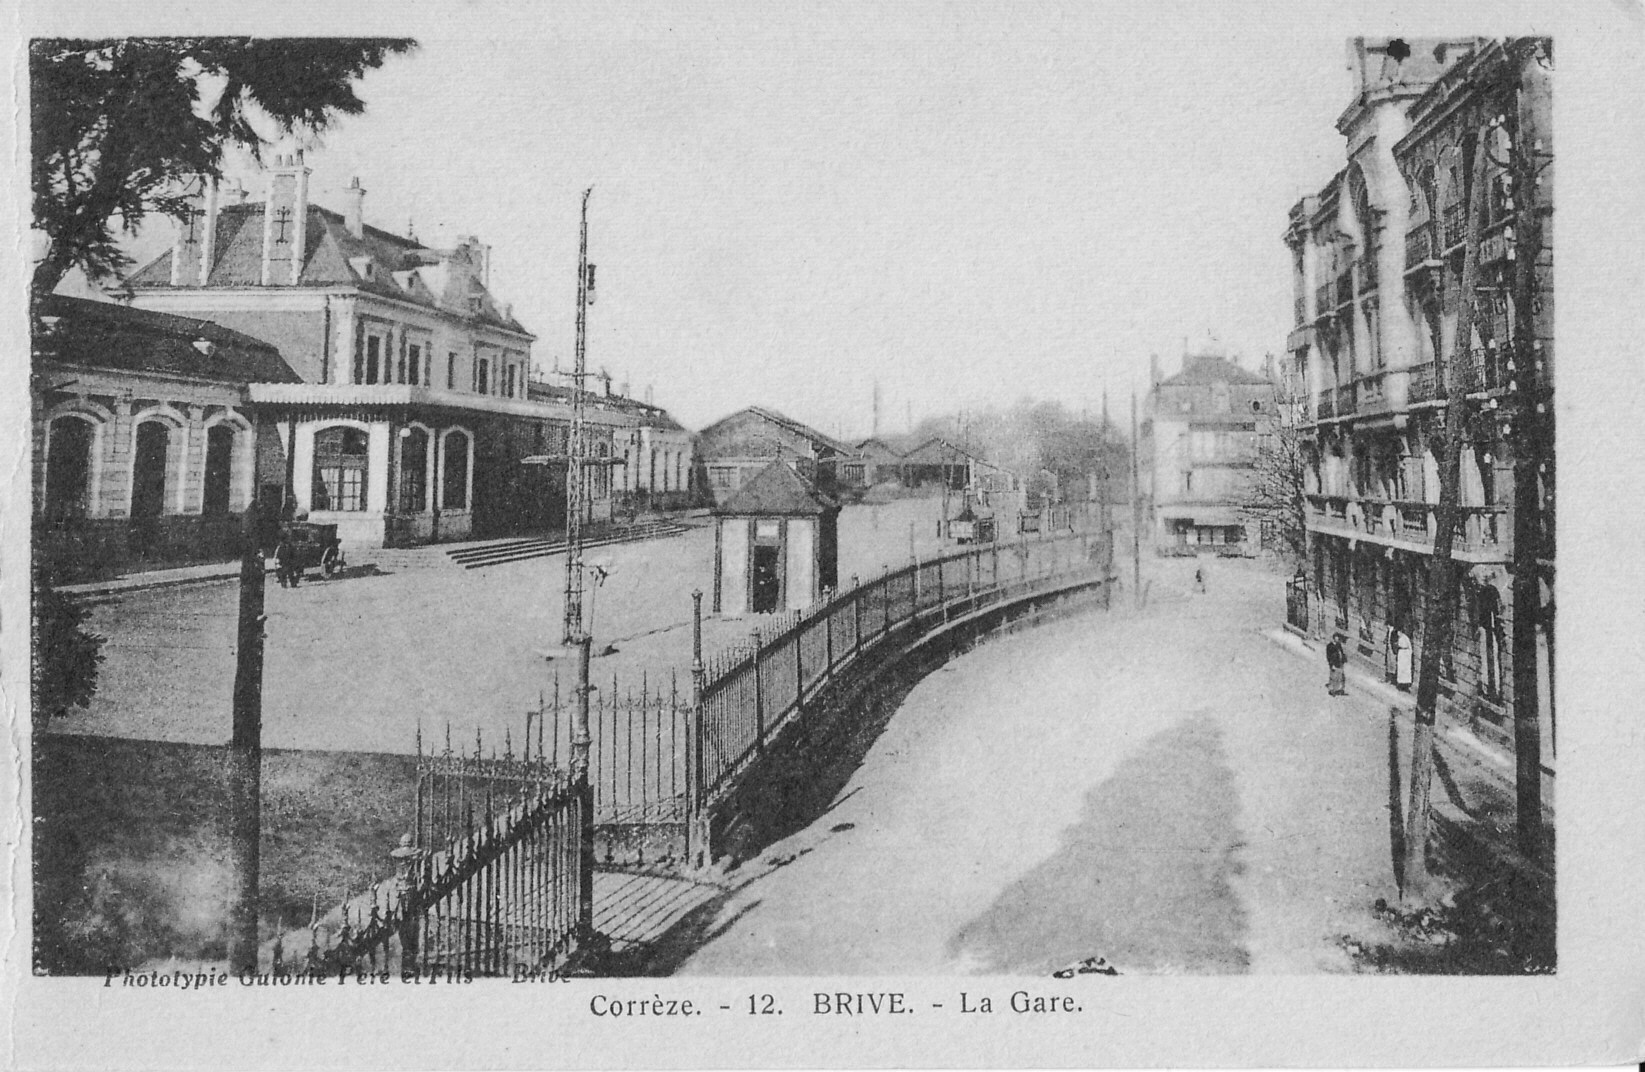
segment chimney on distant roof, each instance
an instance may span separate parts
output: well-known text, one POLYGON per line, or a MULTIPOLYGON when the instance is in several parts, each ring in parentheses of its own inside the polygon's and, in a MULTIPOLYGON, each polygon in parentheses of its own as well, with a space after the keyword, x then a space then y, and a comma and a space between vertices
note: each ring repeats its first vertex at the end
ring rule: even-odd
POLYGON ((357 238, 363 237, 363 199, 366 192, 360 183, 359 176, 351 178, 350 186, 345 190, 345 225, 350 234, 357 238))

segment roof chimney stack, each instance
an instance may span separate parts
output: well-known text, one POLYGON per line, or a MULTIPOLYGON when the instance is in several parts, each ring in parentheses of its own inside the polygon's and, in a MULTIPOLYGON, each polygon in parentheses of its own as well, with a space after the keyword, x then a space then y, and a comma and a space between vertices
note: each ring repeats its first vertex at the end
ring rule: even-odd
POLYGON ((345 224, 348 231, 356 238, 363 238, 363 200, 366 190, 360 185, 360 179, 356 176, 351 181, 350 185, 345 192, 346 197, 345 212, 345 224))

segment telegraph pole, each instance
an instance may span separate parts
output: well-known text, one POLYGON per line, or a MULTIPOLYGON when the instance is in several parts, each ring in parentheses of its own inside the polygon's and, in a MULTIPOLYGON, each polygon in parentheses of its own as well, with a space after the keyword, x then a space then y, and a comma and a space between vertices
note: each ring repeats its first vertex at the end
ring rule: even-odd
POLYGON ((230 850, 234 883, 229 922, 229 959, 231 972, 256 971, 259 941, 261 711, 264 646, 266 568, 262 548, 261 514, 255 494, 245 517, 245 541, 241 563, 235 675, 232 696, 232 732, 229 748, 229 782, 231 825, 230 850))
POLYGON ((1139 461, 1139 446, 1136 393, 1133 388, 1131 400, 1131 467, 1132 485, 1134 602, 1139 609, 1142 604, 1142 595, 1140 569, 1140 536, 1142 525, 1142 504, 1140 492, 1139 461))
POLYGON ((583 509, 586 451, 586 402, 585 398, 586 356, 586 319, 592 269, 588 262, 588 203, 592 190, 590 186, 583 194, 581 214, 574 369, 572 373, 572 420, 568 438, 566 490, 566 519, 567 531, 563 644, 568 649, 576 646, 585 638, 582 616, 583 572, 583 509))

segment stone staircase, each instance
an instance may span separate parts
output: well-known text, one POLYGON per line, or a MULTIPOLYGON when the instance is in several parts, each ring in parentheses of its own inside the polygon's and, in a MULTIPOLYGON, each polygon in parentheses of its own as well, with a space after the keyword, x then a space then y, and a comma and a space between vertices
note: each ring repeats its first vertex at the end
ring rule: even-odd
MULTIPOLYGON (((563 551, 566 545, 564 535, 544 538, 514 538, 447 550, 448 560, 467 569, 475 569, 544 557, 563 551)), ((678 535, 688 530, 687 526, 671 520, 664 520, 595 530, 585 535, 584 548, 678 535)))

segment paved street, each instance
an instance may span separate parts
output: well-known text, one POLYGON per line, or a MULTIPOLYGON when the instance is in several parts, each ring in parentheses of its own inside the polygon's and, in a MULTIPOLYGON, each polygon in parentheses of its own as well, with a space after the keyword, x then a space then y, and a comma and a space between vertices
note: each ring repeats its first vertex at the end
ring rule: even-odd
MULTIPOLYGON (((468 571, 449 563, 439 548, 355 554, 350 562, 378 564, 340 579, 287 590, 268 580, 263 744, 272 747, 409 753, 419 719, 427 735, 440 734, 449 719, 458 742, 472 741, 476 727, 500 746, 505 728, 520 734, 524 713, 560 674, 568 690, 573 667, 546 661, 540 652, 560 639, 565 561, 561 555, 468 571)), ((93 705, 53 723, 53 731, 220 745, 227 740, 234 669, 238 582, 219 581, 113 595, 98 600, 88 627, 109 638, 93 705)), ((593 549, 587 560, 609 562, 610 576, 594 597, 593 625, 599 642, 620 650, 594 663, 597 683, 616 674, 625 690, 691 665, 691 589, 712 590, 713 533, 698 527, 684 535, 593 549)), ((911 524, 918 554, 935 553, 939 499, 916 499, 847 508, 842 515, 840 574, 844 582, 908 562, 911 524)), ((705 650, 744 640, 758 618, 705 620, 705 650)))
POLYGON ((1282 579, 1245 563, 1208 562, 1209 593, 1192 593, 1192 560, 1149 563, 1155 579, 1149 608, 1091 614, 989 643, 949 664, 916 687, 831 810, 809 829, 768 849, 751 868, 767 872, 739 889, 701 932, 720 935, 684 962, 690 974, 894 974, 1000 972, 1042 974, 1098 954, 1126 973, 1286 973, 1352 970, 1335 936, 1377 937, 1371 902, 1394 894, 1389 847, 1386 706, 1357 690, 1346 700, 1326 696, 1323 670, 1260 635, 1283 611, 1282 579))

